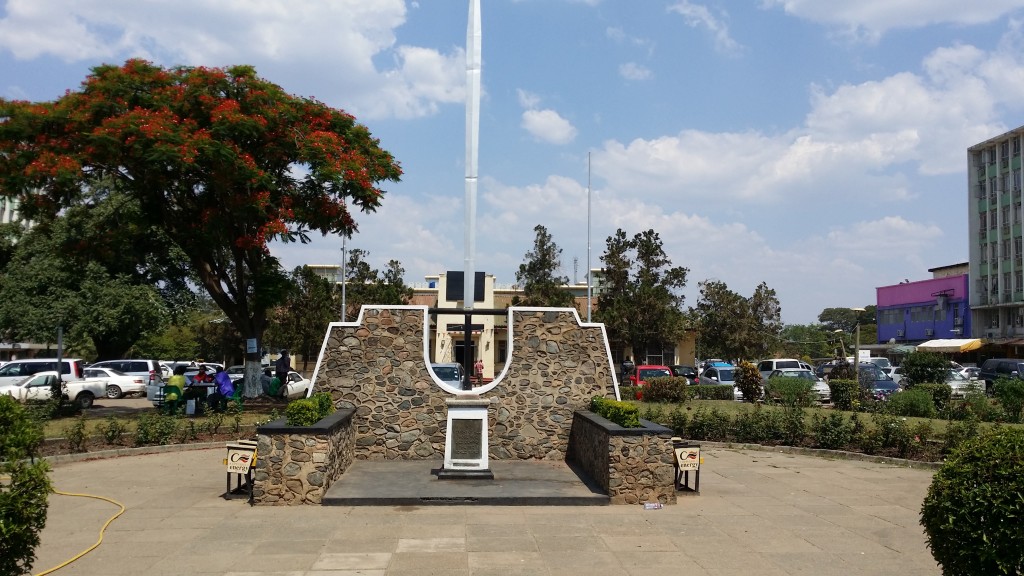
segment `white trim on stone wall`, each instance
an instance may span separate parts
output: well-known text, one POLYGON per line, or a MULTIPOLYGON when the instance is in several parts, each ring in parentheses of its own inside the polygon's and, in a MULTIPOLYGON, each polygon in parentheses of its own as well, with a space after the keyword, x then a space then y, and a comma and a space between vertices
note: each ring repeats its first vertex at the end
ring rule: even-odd
MULTIPOLYGON (((613 381, 616 400, 621 400, 619 389, 618 372, 613 362, 605 326, 601 323, 581 321, 577 308, 534 307, 509 307, 507 313, 508 347, 504 366, 499 374, 488 385, 468 390, 453 387, 440 380, 432 370, 429 353, 430 341, 428 313, 428 307, 423 305, 366 305, 361 307, 357 320, 350 322, 333 322, 328 325, 306 397, 311 396, 315 387, 333 327, 357 327, 363 324, 364 313, 367 309, 382 310, 419 310, 423 312, 423 360, 428 373, 437 387, 451 394, 458 396, 483 395, 493 389, 501 383, 509 371, 514 354, 513 317, 514 312, 560 312, 571 311, 578 325, 584 328, 599 328, 602 332, 607 360, 613 381)), ((460 309, 453 309, 452 314, 460 313, 460 309)))

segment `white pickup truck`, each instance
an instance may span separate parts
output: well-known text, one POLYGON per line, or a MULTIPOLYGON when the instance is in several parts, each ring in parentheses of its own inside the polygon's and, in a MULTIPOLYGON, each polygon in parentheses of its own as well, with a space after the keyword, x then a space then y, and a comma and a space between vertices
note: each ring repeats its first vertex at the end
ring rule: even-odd
MULTIPOLYGON (((28 377, 18 383, 4 386, 0 386, 0 394, 9 395, 20 401, 49 399, 52 386, 59 376, 56 371, 44 371, 28 377)), ((83 409, 91 408, 95 398, 106 395, 106 381, 98 380, 70 379, 65 375, 62 388, 65 397, 74 401, 83 409)))

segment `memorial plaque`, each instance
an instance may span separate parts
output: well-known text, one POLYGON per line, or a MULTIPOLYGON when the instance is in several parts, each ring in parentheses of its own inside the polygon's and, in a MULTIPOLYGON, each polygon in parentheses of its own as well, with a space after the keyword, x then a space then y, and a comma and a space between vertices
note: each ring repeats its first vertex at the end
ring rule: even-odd
POLYGON ((451 454, 453 459, 480 459, 482 455, 482 420, 457 418, 451 421, 452 435, 452 445, 451 454))

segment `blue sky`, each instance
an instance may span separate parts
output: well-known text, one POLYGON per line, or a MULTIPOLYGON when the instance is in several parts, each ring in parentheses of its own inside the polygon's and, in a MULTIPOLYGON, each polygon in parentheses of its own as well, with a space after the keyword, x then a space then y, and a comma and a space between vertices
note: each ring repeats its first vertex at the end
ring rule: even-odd
MULTIPOLYGON (((714 278, 747 297, 761 281, 777 291, 786 323, 812 323, 825 307, 857 307, 875 303, 875 287, 930 277, 927 269, 968 260, 966 147, 1024 123, 1024 0, 988 0, 980 4, 949 0, 758 0, 752 1, 482 0, 483 51, 477 265, 503 284, 514 284, 516 269, 532 246, 534 225, 543 224, 562 249, 563 275, 583 281, 587 263, 588 153, 591 159, 591 265, 599 267, 605 239, 620 227, 630 235, 653 227, 674 264, 689 268, 686 305, 696 305, 699 282, 714 278)), ((370 251, 371 265, 401 260, 409 283, 463 265, 466 1, 332 0, 0 0, 0 96, 47 101, 78 85, 94 65, 140 56, 164 65, 222 66, 245 63, 295 95, 312 96, 354 114, 401 161, 404 181, 389 185, 381 210, 357 217, 361 229, 347 244, 370 251)), ((285 266, 340 263, 340 238, 317 238, 310 246, 274 245, 285 266)))

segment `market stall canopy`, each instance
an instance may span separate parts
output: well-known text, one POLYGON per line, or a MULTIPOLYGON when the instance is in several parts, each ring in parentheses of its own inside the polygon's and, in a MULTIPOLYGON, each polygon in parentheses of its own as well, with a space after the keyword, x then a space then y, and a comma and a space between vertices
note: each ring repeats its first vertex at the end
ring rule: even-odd
POLYGON ((887 353, 901 355, 906 355, 912 353, 916 351, 917 347, 913 345, 896 345, 886 350, 887 353))
POLYGON ((981 339, 935 339, 917 345, 917 350, 922 351, 952 353, 965 352, 977 349, 981 347, 982 343, 981 339))

